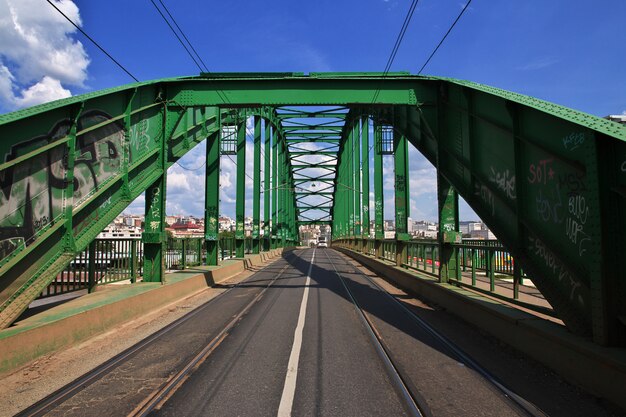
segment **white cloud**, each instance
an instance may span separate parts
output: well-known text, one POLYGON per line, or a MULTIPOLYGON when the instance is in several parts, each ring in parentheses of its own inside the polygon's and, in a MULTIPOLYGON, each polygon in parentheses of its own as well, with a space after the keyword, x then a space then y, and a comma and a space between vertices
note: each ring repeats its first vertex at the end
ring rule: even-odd
MULTIPOLYGON (((50 5, 39 0, 0 0, 0 101, 0 105, 7 110, 11 110, 69 96, 71 92, 62 85, 83 86, 87 76, 88 57, 81 42, 73 39, 72 35, 77 30, 50 5)), ((80 26, 81 21, 78 7, 70 0, 55 1, 56 6, 80 26)))
POLYGON ((15 104, 20 108, 33 106, 39 104, 71 96, 71 92, 67 89, 63 88, 59 80, 52 78, 48 76, 44 76, 42 80, 28 88, 21 93, 21 97, 15 97, 15 104))
POLYGON ((14 78, 8 68, 0 63, 0 103, 5 103, 10 104, 10 108, 14 106, 14 101, 15 99, 13 91, 13 86, 14 78))
POLYGON ((558 63, 560 60, 550 57, 542 57, 528 63, 524 65, 516 67, 516 70, 523 71, 533 71, 543 69, 551 66, 558 63))
POLYGON ((187 173, 177 172, 177 170, 175 166, 170 169, 173 172, 168 172, 167 181, 167 188, 168 194, 172 193, 187 192, 191 191, 191 188, 189 184, 189 179, 193 176, 187 173))

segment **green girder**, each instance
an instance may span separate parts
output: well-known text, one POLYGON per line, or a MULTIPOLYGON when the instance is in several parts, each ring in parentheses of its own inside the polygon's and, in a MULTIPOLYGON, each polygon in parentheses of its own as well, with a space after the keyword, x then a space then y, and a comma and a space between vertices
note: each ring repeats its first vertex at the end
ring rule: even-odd
MULTIPOLYGON (((167 168, 203 140, 215 141, 222 123, 231 123, 242 115, 254 116, 265 125, 265 175, 263 188, 257 175, 253 194, 268 193, 264 205, 269 248, 297 243, 298 224, 332 224, 333 237, 366 237, 366 227, 355 227, 355 220, 365 225, 369 218, 369 160, 370 151, 374 151, 374 236, 382 240, 382 156, 377 152, 381 126, 391 126, 437 167, 443 208, 455 211, 454 192, 463 197, 496 234, 573 332, 592 335, 597 343, 626 346, 626 283, 622 278, 620 260, 626 249, 626 128, 612 122, 523 95, 465 81, 394 73, 382 79, 381 73, 296 73, 240 74, 207 74, 137 83, 66 99, 0 116, 1 153, 0 174, 0 327, 9 326, 60 270, 133 200, 146 190, 147 279, 162 280, 163 223, 167 168), (317 184, 332 185, 332 207, 329 211, 316 199, 325 196, 310 190, 317 184), (337 163, 302 160, 323 156, 335 158, 337 163), (369 142, 369 123, 374 125, 374 146, 365 148, 369 142)), ((207 160, 207 216, 219 209, 215 196, 215 162, 207 160)), ((254 234, 258 242, 258 201, 255 196, 254 234)), ((214 227, 204 230, 207 242, 214 238, 214 227)), ((207 156, 215 159, 215 147, 207 147, 207 156)), ((255 172, 262 165, 255 150, 255 172)), ((444 227, 458 228, 453 220, 444 227)))

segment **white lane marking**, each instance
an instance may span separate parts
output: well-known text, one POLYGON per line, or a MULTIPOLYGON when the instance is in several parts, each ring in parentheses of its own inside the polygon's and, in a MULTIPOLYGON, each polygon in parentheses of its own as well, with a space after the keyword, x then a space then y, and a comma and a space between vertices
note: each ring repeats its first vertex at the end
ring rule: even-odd
POLYGON ((298 367, 300 354, 302 343, 302 336, 304 327, 309 290, 311 272, 315 256, 315 247, 311 259, 307 274, 303 296, 300 308, 299 316, 294 335, 294 341, 289 360, 284 386, 278 411, 278 417, 287 417, 291 416, 296 385, 298 367))

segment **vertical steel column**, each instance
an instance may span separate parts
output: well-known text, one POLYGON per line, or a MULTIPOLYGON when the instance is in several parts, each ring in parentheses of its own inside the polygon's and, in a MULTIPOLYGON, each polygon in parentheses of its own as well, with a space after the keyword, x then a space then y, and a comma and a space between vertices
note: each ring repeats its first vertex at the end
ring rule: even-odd
POLYGON ((284 226, 283 221, 284 199, 283 195, 285 187, 284 180, 284 163, 282 138, 279 137, 277 147, 277 190, 276 188, 277 196, 277 218, 276 233, 277 247, 283 247, 282 239, 283 227, 284 226))
POLYGON ((144 271, 143 282, 163 282, 164 278, 164 254, 163 247, 165 239, 165 216, 166 170, 152 185, 147 188, 145 195, 145 230, 142 236, 144 244, 144 271))
POLYGON ((350 197, 349 192, 349 152, 347 148, 347 141, 345 140, 342 152, 342 203, 343 207, 342 216, 342 224, 343 236, 345 240, 349 239, 350 235, 350 231, 349 216, 350 218, 349 201, 350 197))
POLYGON ((244 116, 243 122, 239 123, 237 127, 237 153, 236 204, 236 229, 235 233, 236 247, 236 257, 241 258, 245 257, 245 175, 246 128, 246 117, 244 116))
POLYGON ((97 283, 96 274, 96 241, 94 240, 89 244, 88 251, 88 293, 91 293, 95 291, 97 283))
POLYGON ((406 137, 394 130, 393 136, 394 140, 394 157, 395 179, 395 217, 396 241, 396 265, 401 266, 407 262, 406 250, 407 244, 405 242, 409 240, 408 227, 408 220, 410 209, 408 167, 408 142, 406 137))
MULTIPOLYGON (((136 278, 137 280, 139 266, 138 257, 138 252, 137 248, 138 244, 138 240, 134 239, 131 242, 131 266, 130 264, 131 270, 131 283, 136 283, 136 278)), ((91 251, 91 246, 90 249, 91 251)))
MULTIPOLYGON (((291 235, 291 227, 290 229, 291 222, 291 202, 292 190, 290 178, 290 171, 286 168, 286 179, 285 202, 285 218, 284 237, 285 247, 289 246, 291 235)), ((287 148, 285 148, 285 168, 287 166, 289 159, 288 155, 287 148)))
POLYGON ((346 168, 347 182, 346 186, 348 217, 347 216, 348 225, 348 237, 350 240, 350 247, 352 244, 352 240, 354 237, 354 185, 354 170, 353 166, 354 162, 353 135, 353 130, 351 129, 348 134, 345 145, 346 153, 346 168))
POLYGON ((382 247, 384 236, 384 207, 383 184, 383 169, 382 146, 382 125, 377 121, 374 122, 374 150, 374 192, 375 226, 375 249, 377 259, 382 257, 382 247))
POLYGON ((170 109, 166 103, 163 110, 163 130, 164 134, 159 155, 159 161, 162 168, 162 174, 145 190, 145 229, 142 235, 142 239, 144 243, 144 267, 143 282, 164 282, 165 274, 164 245, 166 241, 165 236, 166 196, 167 172, 167 155, 168 141, 179 117, 179 113, 170 109))
POLYGON ((341 150, 341 154, 339 167, 340 171, 339 191, 340 199, 340 221, 339 223, 341 239, 348 239, 348 198, 347 177, 346 173, 348 164, 347 159, 348 154, 346 148, 346 143, 345 140, 341 150))
POLYGON ((342 152, 338 151, 337 156, 337 160, 336 177, 334 183, 334 187, 332 203, 331 220, 331 235, 333 241, 340 238, 339 227, 339 199, 340 201, 339 185, 341 181, 340 175, 341 171, 341 153, 342 152))
POLYGON ((361 235, 362 231, 361 218, 361 192, 360 188, 361 180, 360 141, 361 143, 360 119, 356 119, 353 128, 353 162, 354 184, 354 210, 355 208, 354 223, 355 227, 354 234, 354 249, 361 250, 361 235))
POLYGON ((437 180, 438 195, 439 229, 438 237, 440 258, 439 281, 446 282, 450 279, 459 280, 461 274, 457 250, 452 244, 461 242, 461 234, 459 230, 458 193, 446 179, 442 175, 438 173, 437 180))
POLYGON ((260 252, 260 189, 261 167, 261 120, 260 116, 254 116, 254 142, 253 171, 253 205, 252 228, 252 253, 257 254, 260 252))
POLYGON ((271 132, 269 120, 265 119, 265 133, 264 164, 264 184, 263 188, 264 198, 264 227, 263 250, 268 252, 270 249, 270 194, 271 185, 270 187, 271 141, 271 132))
POLYGON ((369 181, 370 177, 369 168, 369 118, 365 117, 362 121, 361 131, 362 169, 362 227, 361 229, 363 242, 362 243, 363 248, 365 248, 367 244, 367 239, 369 238, 370 228, 369 197, 369 181))
POLYGON ((293 176, 290 171, 289 178, 289 202, 288 206, 289 210, 289 236, 288 234, 289 245, 291 246, 295 245, 296 236, 295 229, 295 190, 294 186, 295 184, 293 180, 293 176))
POLYGON ((277 195, 278 179, 277 181, 278 171, 278 146, 277 148, 278 135, 276 130, 273 130, 272 135, 272 177, 271 198, 272 202, 271 229, 271 248, 273 249, 277 248, 276 242, 277 232, 277 204, 278 200, 277 195))
POLYGON ((337 154, 337 165, 336 178, 334 183, 332 217, 332 227, 331 231, 333 239, 339 239, 341 238, 339 217, 340 219, 340 199, 341 201, 340 193, 341 173, 341 151, 339 150, 337 154))
POLYGON ((287 223, 287 213, 288 191, 288 180, 287 182, 288 175, 287 164, 288 160, 286 150, 286 146, 284 137, 280 144, 281 154, 281 187, 280 212, 281 214, 279 224, 280 222, 280 229, 281 247, 286 247, 287 223))
POLYGON ((205 207, 204 238, 207 252, 206 257, 206 265, 218 265, 219 247, 218 239, 219 235, 219 203, 220 145, 222 132, 221 117, 221 111, 216 108, 216 123, 218 130, 210 135, 207 139, 206 149, 205 180, 205 207))

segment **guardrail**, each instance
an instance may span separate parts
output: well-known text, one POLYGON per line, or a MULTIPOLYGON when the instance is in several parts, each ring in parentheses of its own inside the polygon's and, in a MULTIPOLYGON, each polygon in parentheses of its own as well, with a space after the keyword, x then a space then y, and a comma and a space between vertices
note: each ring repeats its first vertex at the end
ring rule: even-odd
POLYGON ((407 242, 407 259, 405 265, 410 268, 434 275, 438 275, 439 271, 439 244, 437 241, 425 240, 413 240, 407 242))
MULTIPOLYGON (((95 239, 85 251, 79 253, 69 265, 48 285, 39 298, 44 298, 85 289, 91 292, 99 285, 125 281, 133 283, 140 279, 143 273, 143 244, 141 239, 108 238, 106 239, 95 239)), ((165 266, 167 270, 183 269, 204 264, 206 260, 206 252, 203 238, 170 238, 167 242, 165 253, 165 266)), ((218 252, 220 260, 235 258, 235 237, 220 237, 218 243, 218 252)), ((245 238, 245 253, 251 253, 253 243, 251 238, 245 238)))
MULTIPOLYGON (((497 240, 473 240, 464 240, 460 243, 449 243, 445 244, 452 252, 450 259, 456 260, 456 265, 448 265, 448 269, 452 271, 459 271, 446 277, 446 281, 460 286, 467 287, 548 314, 554 314, 550 309, 530 303, 519 301, 520 285, 524 285, 525 274, 505 247, 497 240), (507 295, 508 287, 511 287, 511 296, 507 295)), ((398 241, 394 239, 337 239, 331 244, 357 251, 376 258, 394 263, 398 266, 417 271, 442 279, 440 276, 442 244, 436 240, 419 239, 407 241, 398 241)))

